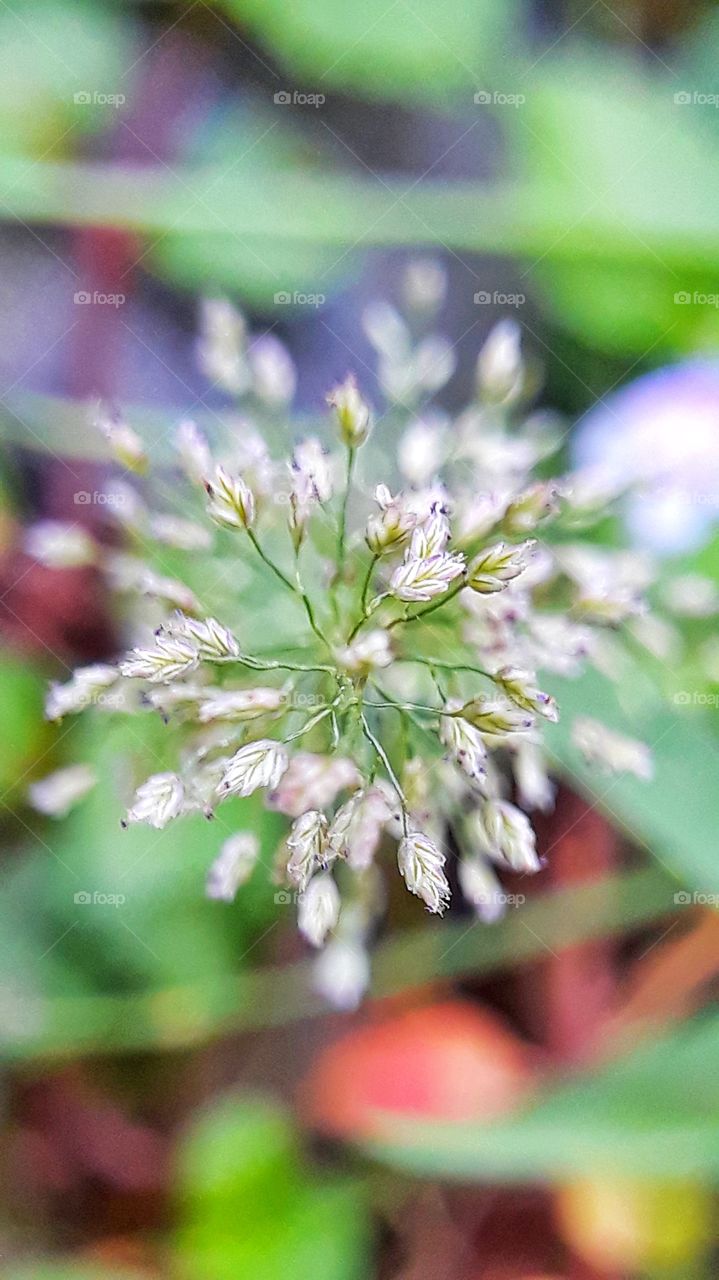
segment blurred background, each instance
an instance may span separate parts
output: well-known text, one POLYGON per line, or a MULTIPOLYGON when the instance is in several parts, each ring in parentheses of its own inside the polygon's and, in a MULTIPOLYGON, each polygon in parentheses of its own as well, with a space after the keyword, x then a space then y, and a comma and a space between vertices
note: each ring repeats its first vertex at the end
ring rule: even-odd
MULTIPOLYGON (((0 1258, 10 1280, 181 1277, 194 1280, 703 1280, 717 1275, 714 1187, 719 1171, 718 891, 719 495, 719 18, 714 5, 668 0, 229 0, 3 0, 0 4, 0 842, 0 1051, 3 1057, 0 1258), (612 691, 596 676, 565 684, 562 704, 629 721, 658 758, 654 783, 591 778, 558 728, 553 747, 561 782, 556 810, 539 829, 547 867, 526 889, 527 903, 489 927, 455 907, 442 924, 425 924, 404 892, 388 905, 369 999, 356 1013, 330 1014, 312 989, 293 917, 259 877, 229 907, 203 898, 216 833, 199 818, 157 834, 135 828, 119 841, 113 778, 122 756, 147 750, 136 729, 107 722, 48 726, 42 712, 46 682, 117 651, 123 616, 93 568, 52 569, 29 553, 24 531, 40 517, 68 521, 107 538, 99 444, 86 407, 98 395, 120 406, 162 459, 171 426, 184 416, 208 422, 228 409, 195 360, 199 298, 223 294, 244 311, 253 332, 282 338, 297 365, 296 411, 309 420, 322 412, 324 391, 351 368, 380 410, 384 399, 362 313, 377 295, 396 301, 407 266, 418 254, 442 263, 449 283, 440 318, 457 363, 435 406, 450 414, 469 396, 478 348, 500 317, 521 323, 525 348, 545 369, 541 404, 570 426, 565 461, 598 462, 643 482, 643 496, 624 511, 624 536, 651 555, 683 584, 663 601, 672 620, 623 662, 612 691), (27 806, 27 784, 83 753, 96 761, 102 785, 63 822, 40 818, 27 806)), ((279 819, 245 803, 268 848, 279 838, 279 819)))

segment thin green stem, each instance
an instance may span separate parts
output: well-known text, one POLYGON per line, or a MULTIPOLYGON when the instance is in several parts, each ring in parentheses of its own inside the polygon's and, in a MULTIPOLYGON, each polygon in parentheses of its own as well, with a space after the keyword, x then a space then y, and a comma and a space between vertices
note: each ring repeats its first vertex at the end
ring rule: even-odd
POLYGON ((407 803, 403 790, 384 749, 372 732, 364 714, 360 712, 360 723, 364 734, 384 766, 391 783, 400 801, 404 833, 406 836, 408 831, 408 824, 407 803))
POLYGON ((298 569, 296 576, 296 582, 293 582, 265 552, 253 530, 248 527, 247 532, 249 539, 262 560, 272 571, 279 580, 295 595, 302 601, 311 629, 324 646, 329 650, 331 646, 317 624, 312 605, 301 583, 298 569))
POLYGON ((365 699, 365 705, 381 709, 413 710, 417 710, 438 716, 442 716, 454 718, 456 713, 448 712, 443 709, 429 706, 412 702, 394 700, 382 703, 374 702, 365 699))
POLYGON ((312 717, 298 730, 283 739, 283 743, 289 743, 301 737, 305 734, 317 724, 332 714, 334 709, 333 706, 327 706, 312 717))
POLYGON ((297 589, 291 580, 274 562, 265 552, 253 530, 248 527, 247 532, 250 541, 260 557, 273 573, 293 594, 297 594, 297 589))
POLYGON ((367 614, 367 601, 371 579, 375 567, 379 559, 379 554, 375 552, 372 556, 370 561, 368 567, 363 586, 361 599, 362 619, 366 618, 367 614))
POLYGON ((346 483, 340 513, 337 549, 337 581, 341 582, 344 572, 346 545, 347 514, 356 454, 356 449, 348 445, 346 483))
POLYGON ((284 670, 300 672, 320 672, 335 675, 335 668, 327 664, 307 664, 284 662, 272 660, 264 660, 248 655, 239 655, 222 661, 237 663, 258 670, 284 670))
POLYGON ((427 667, 456 672, 463 671, 482 675, 489 679, 494 681, 495 677, 489 672, 484 669, 477 666, 458 662, 449 662, 437 659, 432 659, 416 656, 407 656, 403 655, 395 657, 395 661, 402 662, 411 662, 427 666, 427 667))
POLYGON ((457 584, 431 603, 425 608, 412 615, 400 617, 388 624, 388 629, 392 629, 395 626, 403 622, 410 623, 422 619, 436 610, 444 606, 452 599, 467 585, 463 575, 457 584))

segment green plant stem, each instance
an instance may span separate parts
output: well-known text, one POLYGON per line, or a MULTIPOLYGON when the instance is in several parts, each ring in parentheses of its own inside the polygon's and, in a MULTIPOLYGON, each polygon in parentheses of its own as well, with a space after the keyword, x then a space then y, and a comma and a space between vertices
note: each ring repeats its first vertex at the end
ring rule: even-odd
POLYGON ((337 549, 337 569, 336 580, 338 584, 342 579, 344 571, 346 547, 347 513, 356 454, 356 448, 348 446, 347 460, 346 481, 340 513, 337 549))
POLYGON ((248 528, 247 533, 250 541, 262 560, 272 571, 279 580, 296 596, 302 601, 312 631, 327 649, 331 649, 329 643, 318 627, 312 605, 306 592, 302 586, 299 576, 299 570, 297 574, 297 581, 293 583, 291 579, 285 574, 265 552, 252 529, 248 528))
POLYGON ((319 672, 335 674, 335 668, 327 664, 305 664, 285 662, 255 658, 249 655, 240 655, 226 661, 238 663, 257 670, 284 670, 300 672, 319 672))
POLYGON ((367 600, 371 578, 375 567, 379 559, 379 554, 375 552, 372 556, 368 567, 363 586, 361 598, 362 620, 367 617, 367 600))
POLYGON ((248 527, 247 532, 248 538, 262 560, 282 583, 287 588, 295 594, 297 594, 296 588, 291 580, 274 562, 265 552, 253 530, 248 527))
POLYGON ((452 712, 448 712, 442 709, 412 702, 403 701, 403 702, 392 700, 391 702, 379 703, 369 701, 365 698, 365 705, 374 707, 380 709, 417 710, 437 716, 443 716, 454 718, 456 713, 452 712))
POLYGON ((388 624, 387 629, 389 630, 402 623, 410 623, 422 619, 433 612, 445 605, 459 593, 467 585, 463 576, 457 584, 425 608, 412 615, 399 617, 388 624))
POLYGON ((407 835, 408 829, 407 803, 403 790, 384 749, 372 732, 364 714, 360 712, 360 722, 364 735, 372 746, 376 754, 382 762, 386 770, 391 783, 397 794, 401 804, 404 834, 407 835))
POLYGON ((283 743, 289 743, 303 736, 317 724, 333 713, 334 707, 331 705, 324 708, 309 720, 297 731, 283 739, 283 743))
POLYGON ((408 656, 402 655, 395 658, 396 662, 409 662, 424 665, 430 668, 458 672, 463 671, 482 675, 489 679, 494 681, 495 677, 489 672, 477 666, 460 662, 456 663, 436 659, 432 659, 416 656, 408 656))

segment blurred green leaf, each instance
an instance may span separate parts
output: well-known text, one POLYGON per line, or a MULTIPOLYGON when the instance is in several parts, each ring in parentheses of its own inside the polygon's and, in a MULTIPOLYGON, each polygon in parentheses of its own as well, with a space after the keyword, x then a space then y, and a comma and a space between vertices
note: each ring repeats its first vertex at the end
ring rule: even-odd
POLYGON ((176 1240, 182 1274, 207 1280, 232 1280, 246 1275, 258 1280, 356 1280, 367 1273, 367 1225, 359 1187, 348 1182, 324 1183, 300 1165, 294 1134, 286 1116, 275 1106, 262 1100, 241 1096, 223 1099, 195 1121, 180 1152, 179 1188, 181 1225, 176 1240))
POLYGON ((512 1181, 559 1179, 575 1174, 627 1175, 659 1179, 691 1177, 719 1179, 719 1082, 715 1068, 719 1042, 719 1016, 714 1015, 692 1023, 658 1044, 641 1048, 625 1058, 557 1089, 515 1120, 482 1125, 410 1123, 385 1114, 380 1118, 382 1137, 369 1148, 377 1158, 415 1174, 446 1178, 512 1181))
POLYGON ((29 662, 5 652, 0 654, 0 702, 3 712, 3 732, 0 738, 0 804, 7 808, 6 802, 13 799, 15 791, 25 788, 30 780, 30 771, 34 762, 51 740, 51 735, 43 719, 45 679, 29 662))
MULTIPOLYGON (((15 1018, 5 1017, 0 1052, 6 1058, 60 1057, 82 1053, 189 1047, 239 1029, 270 1027, 327 1013, 326 1003, 312 991, 310 962, 238 973, 228 969, 202 982, 187 982, 140 994, 108 996, 80 995, 42 999, 30 983, 34 976, 39 983, 43 967, 56 960, 60 945, 43 958, 39 947, 31 948, 38 919, 37 888, 25 873, 16 891, 13 883, 0 901, 0 927, 12 938, 17 920, 28 917, 21 934, 29 964, 21 966, 24 987, 8 1004, 15 1018)), ((497 972, 535 959, 550 947, 554 952, 587 940, 643 927, 675 911, 675 883, 658 868, 606 878, 601 882, 541 894, 492 927, 464 919, 395 936, 380 944, 373 958, 372 996, 383 998, 424 984, 426 980, 497 972)))
MULTIPOLYGON (((515 0, 476 0, 471 6, 460 0, 445 0, 440 9, 432 0, 365 0, 362 5, 337 4, 335 0, 277 0, 271 6, 261 0, 222 0, 222 7, 244 28, 249 28, 288 68, 317 94, 332 88, 356 93, 365 98, 378 97, 394 99, 406 104, 443 101, 464 91, 470 104, 473 90, 486 88, 484 77, 493 74, 498 62, 504 70, 512 46, 518 38, 520 9, 515 0)), ((278 78, 277 90, 284 87, 278 78)))
POLYGON ((562 719, 547 735, 548 744, 572 786, 576 785, 612 819, 619 822, 633 840, 648 850, 662 865, 704 893, 719 893, 719 864, 716 854, 715 833, 719 826, 719 793, 716 782, 719 748, 712 734, 705 731, 699 719, 660 702, 655 687, 634 663, 628 676, 617 685, 592 670, 576 681, 551 682, 562 709, 562 719), (654 779, 648 783, 629 776, 603 777, 585 764, 570 738, 572 720, 579 715, 592 717, 645 742, 652 749, 655 766, 654 779))

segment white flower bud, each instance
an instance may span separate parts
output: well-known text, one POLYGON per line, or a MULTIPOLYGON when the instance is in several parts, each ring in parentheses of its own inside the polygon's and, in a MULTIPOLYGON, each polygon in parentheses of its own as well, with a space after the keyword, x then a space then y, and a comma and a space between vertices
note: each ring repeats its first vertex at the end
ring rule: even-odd
POLYGON ((77 764, 58 770, 31 784, 27 793, 29 802, 37 812, 58 819, 64 818, 69 812, 96 784, 97 776, 90 766, 83 764, 77 764))
POLYGON ((447 289, 447 274, 442 264, 435 259, 421 258, 410 262, 405 269, 402 285, 402 291, 405 302, 409 309, 422 314, 434 312, 440 308, 445 298, 447 289))
POLYGON ((354 871, 363 871, 371 865, 380 841, 383 829, 393 816, 391 806, 378 786, 373 786, 364 791, 355 792, 337 811, 328 830, 326 852, 327 860, 331 861, 338 857, 345 859, 354 871))
POLYGON ((261 739, 239 749, 231 759, 218 788, 220 795, 236 794, 242 796, 248 796, 261 787, 275 788, 289 764, 287 752, 281 743, 268 739, 261 739))
POLYGON ((237 657, 240 651, 239 645, 234 635, 215 618, 197 619, 178 612, 163 625, 163 633, 184 637, 196 647, 200 657, 211 661, 237 657))
POLYGON ((290 404, 296 391, 297 376, 294 363, 283 343, 273 334, 267 333, 254 341, 249 349, 248 355, 252 376, 252 384, 255 395, 266 404, 274 408, 290 404))
POLYGON ((286 868, 287 878, 303 891, 316 869, 331 860, 330 852, 327 848, 326 841, 328 826, 326 817, 318 810, 311 810, 298 817, 293 823, 286 843, 290 853, 286 868))
POLYGON ((45 715, 48 720, 60 720, 64 715, 76 713, 93 704, 101 693, 115 683, 119 676, 118 669, 107 664, 94 664, 77 669, 70 680, 64 684, 53 683, 46 698, 45 715))
POLYGON ((228 528, 247 529, 251 527, 255 518, 255 501, 252 491, 240 475, 232 476, 221 466, 217 466, 212 480, 205 480, 205 487, 209 497, 208 514, 218 523, 228 528))
POLYGON ((506 319, 498 322, 491 330, 480 352, 477 363, 477 379, 480 393, 490 400, 500 404, 514 402, 521 393, 524 376, 524 365, 521 349, 521 327, 515 320, 506 319))
POLYGON ((136 432, 118 416, 111 414, 100 404, 93 423, 105 439, 112 455, 118 462, 129 470, 141 474, 147 470, 148 460, 142 441, 136 432))
POLYGON ((358 1007, 369 985, 370 977, 370 964, 367 951, 361 941, 337 937, 331 939, 315 960, 313 972, 313 988, 333 1007, 344 1012, 352 1012, 358 1007))
POLYGON ((203 725, 216 720, 243 721, 251 721, 267 714, 275 713, 284 708, 286 701, 286 691, 269 687, 237 690, 217 689, 208 689, 205 696, 201 698, 198 711, 198 719, 203 725))
POLYGON ((97 557, 97 548, 93 539, 82 527, 53 520, 41 520, 31 526, 26 532, 24 540, 24 549, 27 554, 45 567, 51 569, 66 569, 86 566, 94 563, 97 557))
POLYGON ((206 894, 208 898, 229 902, 233 901, 239 887, 248 880, 256 864, 260 850, 259 841, 254 834, 247 832, 238 832, 223 842, 218 856, 212 864, 207 875, 206 894))
POLYGON ((401 495, 394 498, 386 485, 378 485, 375 492, 376 500, 380 509, 379 513, 370 514, 367 524, 365 538, 368 546, 375 555, 380 555, 387 551, 391 551, 404 542, 417 523, 417 516, 408 509, 401 495))
POLYGON ((232 395, 238 395, 245 391, 249 384, 249 372, 246 359, 246 326, 243 316, 231 303, 223 299, 203 299, 201 303, 200 318, 201 335, 197 345, 198 359, 201 369, 209 381, 232 395))
POLYGON ((318 948, 322 946, 328 933, 336 926, 339 918, 341 903, 337 887, 331 875, 324 873, 313 877, 299 899, 298 906, 298 925, 300 930, 311 945, 318 948))
POLYGON ((192 420, 183 420, 175 430, 174 443, 184 470, 189 479, 194 483, 203 484, 213 471, 213 461, 208 442, 204 434, 192 420))
POLYGON ((642 780, 650 780, 653 774, 653 764, 650 749, 643 743, 615 732, 599 722, 587 717, 577 717, 572 726, 571 740, 582 754, 587 764, 599 767, 611 773, 630 773, 642 780))
POLYGON ((451 582, 464 572, 465 564, 463 556, 451 553, 441 553, 424 560, 408 559, 393 572, 390 582, 390 592, 404 602, 427 601, 446 592, 451 582))
POLYGON ((418 832, 411 832, 400 841, 398 848, 398 861, 399 869, 410 891, 420 897, 431 912, 441 914, 448 904, 450 896, 449 886, 444 871, 445 856, 429 837, 418 832))
POLYGON ((162 829, 182 811, 185 798, 183 784, 175 773, 167 772, 153 775, 144 782, 137 790, 126 819, 127 823, 146 823, 157 829, 162 829))
POLYGON ((525 711, 514 705, 482 695, 478 695, 463 705, 459 714, 488 738, 504 741, 514 735, 528 732, 534 725, 533 717, 525 711))
POLYGON ((124 677, 148 680, 154 682, 164 682, 173 680, 196 668, 199 662, 199 654, 197 648, 188 640, 182 637, 160 632, 156 637, 154 649, 134 648, 120 665, 120 672, 124 677))
MULTIPOLYGON (((458 765, 469 777, 478 782, 486 776, 487 749, 480 732, 462 716, 445 715, 440 718, 440 739, 458 765)), ((458 699, 447 704, 446 711, 457 711, 462 707, 458 699)))
POLYGON ((553 811, 555 800, 555 788, 548 775, 543 752, 536 744, 529 742, 521 742, 514 750, 512 763, 519 801, 524 810, 537 810, 546 813, 553 811))
POLYGON ((333 492, 331 459, 328 453, 316 437, 307 437, 295 446, 290 465, 290 473, 292 477, 294 490, 301 505, 309 505, 316 502, 325 503, 329 501, 333 492))
POLYGON ((183 518, 170 515, 158 515, 152 517, 150 523, 151 532, 157 540, 165 545, 187 552, 202 551, 209 550, 212 544, 212 533, 203 526, 183 518))
POLYGON ((440 468, 446 452, 447 420, 444 415, 430 411, 413 421, 405 430, 398 445, 398 462, 401 473, 412 485, 423 485, 428 483, 440 468))
POLYGON ((465 899, 484 923, 492 923, 502 918, 506 911, 505 898, 501 883, 492 869, 482 857, 474 857, 460 858, 457 870, 459 885, 465 899))
POLYGON ((555 484, 540 482, 531 486, 511 502, 506 510, 503 523, 506 530, 511 536, 533 531, 540 521, 559 512, 558 490, 555 484))
POLYGON ((416 527, 412 535, 407 559, 417 559, 424 560, 443 553, 449 540, 451 531, 449 521, 445 511, 439 503, 433 503, 429 517, 416 527))
POLYGON ((575 602, 574 609, 578 615, 596 625, 611 627, 617 627, 628 620, 642 615, 646 610, 646 603, 642 597, 630 589, 618 588, 614 590, 608 589, 591 593, 581 594, 575 602))
POLYGON ((308 752, 297 752, 293 757, 287 771, 284 775, 278 788, 268 798, 268 807, 294 818, 311 809, 324 809, 333 802, 339 791, 346 788, 354 788, 359 785, 360 777, 357 767, 348 757, 320 755, 308 752))
POLYGON ((374 670, 388 667, 394 661, 390 635, 386 630, 375 628, 361 634, 349 645, 339 648, 334 655, 341 668, 352 675, 367 676, 374 670))
POLYGON ((540 690, 536 684, 536 677, 530 672, 514 667, 507 666, 498 671, 495 677, 504 691, 517 705, 525 710, 539 715, 553 723, 558 722, 559 716, 556 700, 550 695, 540 690))
POLYGON ((501 542, 480 552, 469 566, 467 583, 472 589, 480 594, 493 594, 504 589, 506 585, 524 572, 528 565, 530 555, 535 544, 531 540, 519 545, 511 545, 501 542))
POLYGON ((503 862, 515 872, 533 873, 541 869, 541 864, 536 852, 536 836, 527 815, 514 805, 506 801, 491 799, 483 803, 480 820, 486 836, 487 851, 494 860, 503 862))
POLYGON ((363 444, 369 435, 371 423, 370 408, 359 393, 355 377, 350 374, 327 395, 327 403, 335 409, 341 439, 349 448, 356 448, 363 444))

